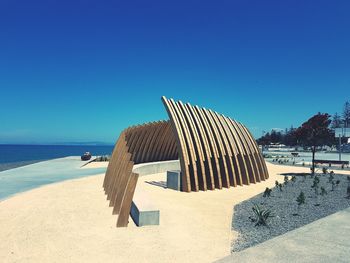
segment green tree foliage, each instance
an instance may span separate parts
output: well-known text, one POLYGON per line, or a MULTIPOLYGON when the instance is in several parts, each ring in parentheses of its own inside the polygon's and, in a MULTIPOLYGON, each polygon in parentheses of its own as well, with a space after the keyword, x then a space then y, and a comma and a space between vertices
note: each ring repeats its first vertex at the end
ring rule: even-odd
POLYGON ((329 128, 331 122, 330 118, 331 116, 327 113, 322 114, 318 113, 302 124, 296 131, 296 136, 298 141, 301 145, 311 147, 312 151, 312 170, 313 175, 315 172, 315 161, 314 163, 315 157, 316 147, 324 145, 331 145, 334 137, 333 131, 329 128))
POLYGON ((350 105, 349 101, 346 101, 344 105, 343 112, 342 116, 343 118, 344 127, 350 127, 350 105))
POLYGON ((261 145, 268 145, 272 143, 281 143, 286 145, 293 146, 297 145, 297 140, 295 134, 295 128, 291 127, 290 129, 285 129, 285 131, 281 131, 271 130, 273 131, 267 133, 263 136, 261 138, 257 139, 257 143, 261 145))
POLYGON ((331 124, 331 128, 337 128, 341 127, 342 123, 342 119, 340 115, 337 114, 339 113, 335 113, 333 116, 332 122, 331 124))

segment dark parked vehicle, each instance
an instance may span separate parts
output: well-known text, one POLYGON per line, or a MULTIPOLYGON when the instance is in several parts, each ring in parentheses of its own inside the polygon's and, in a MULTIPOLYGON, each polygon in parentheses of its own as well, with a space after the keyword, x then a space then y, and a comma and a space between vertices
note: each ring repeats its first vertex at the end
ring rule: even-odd
POLYGON ((91 153, 90 152, 86 152, 81 156, 81 160, 84 161, 86 161, 91 159, 91 153))

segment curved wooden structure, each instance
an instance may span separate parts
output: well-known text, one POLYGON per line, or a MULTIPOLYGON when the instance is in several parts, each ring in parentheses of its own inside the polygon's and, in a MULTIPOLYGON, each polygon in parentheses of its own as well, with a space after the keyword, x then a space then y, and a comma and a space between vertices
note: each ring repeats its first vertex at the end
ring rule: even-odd
POLYGON ((180 159, 182 178, 182 191, 187 192, 193 191, 221 189, 223 187, 227 188, 234 186, 259 182, 268 178, 268 171, 264 160, 253 137, 244 125, 230 118, 207 109, 161 97, 170 119, 169 121, 159 121, 128 128, 121 133, 113 151, 106 173, 103 185, 114 214, 118 214, 117 226, 127 226, 133 194, 137 183, 138 174, 132 172, 133 165, 139 163, 180 159))
POLYGON ((178 158, 177 148, 174 135, 173 135, 169 121, 159 121, 131 127, 124 130, 120 135, 114 148, 106 173, 103 185, 109 201, 110 199, 110 206, 113 206, 113 214, 118 214, 117 227, 127 226, 128 222, 132 199, 139 174, 131 172, 134 164, 158 161, 175 160, 178 158))

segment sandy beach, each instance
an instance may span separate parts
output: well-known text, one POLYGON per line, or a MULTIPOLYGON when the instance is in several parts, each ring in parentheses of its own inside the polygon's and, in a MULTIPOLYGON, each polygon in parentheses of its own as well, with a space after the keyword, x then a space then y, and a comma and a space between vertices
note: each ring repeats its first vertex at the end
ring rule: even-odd
MULTIPOLYGON (((232 214, 234 205, 263 191, 267 187, 273 187, 276 180, 283 181, 283 177, 278 174, 286 172, 307 172, 310 168, 275 165, 267 163, 270 175, 267 181, 253 185, 213 191, 185 193, 175 191, 148 183, 166 181, 166 174, 157 174, 140 177, 138 186, 144 189, 160 212, 160 226, 136 227, 131 219, 128 228, 115 228, 116 216, 112 214, 112 209, 108 205, 102 186, 104 174, 71 180, 45 186, 26 192, 22 193, 0 202, 0 254, 1 262, 199 262, 211 262, 230 254, 231 243, 237 233, 231 231, 232 214)), ((106 163, 90 163, 89 167, 106 165, 106 163)))

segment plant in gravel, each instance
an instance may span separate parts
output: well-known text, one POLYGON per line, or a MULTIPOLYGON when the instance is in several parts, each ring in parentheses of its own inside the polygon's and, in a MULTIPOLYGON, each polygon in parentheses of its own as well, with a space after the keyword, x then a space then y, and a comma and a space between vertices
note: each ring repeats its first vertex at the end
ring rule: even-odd
POLYGON ((324 187, 321 187, 321 190, 320 195, 323 196, 327 195, 327 192, 324 187))
POLYGON ((336 187, 338 187, 340 183, 340 180, 338 180, 334 181, 336 182, 332 181, 332 185, 330 186, 332 186, 331 191, 334 191, 336 187))
POLYGON ((270 197, 272 190, 269 188, 267 186, 264 192, 263 197, 270 197))
POLYGON ((253 220, 255 222, 256 222, 255 226, 260 226, 262 225, 267 226, 267 223, 268 219, 274 217, 274 216, 271 210, 270 209, 266 209, 262 208, 259 206, 255 204, 252 208, 252 209, 254 213, 255 217, 253 220))
POLYGON ((292 185, 294 185, 294 184, 296 180, 296 176, 294 174, 291 178, 292 185))
POLYGON ((310 187, 314 189, 316 196, 318 195, 319 182, 320 182, 319 178, 316 176, 315 176, 313 181, 313 185, 310 187))
POLYGON ((298 205, 298 213, 296 214, 299 214, 300 210, 300 206, 304 204, 305 204, 305 200, 306 200, 304 193, 301 191, 296 200, 298 205))
POLYGON ((334 179, 334 173, 332 170, 329 174, 329 179, 328 177, 329 183, 332 183, 334 179))
POLYGON ((276 189, 279 185, 279 183, 276 179, 275 184, 276 189))
POLYGON ((324 167, 322 168, 322 172, 325 176, 328 172, 328 171, 326 167, 324 167))
POLYGON ((305 166, 305 162, 302 162, 302 166, 305 166))
POLYGON ((340 180, 337 180, 336 182, 336 186, 339 186, 340 182, 340 180))
POLYGON ((280 182, 278 186, 281 193, 283 190, 283 188, 282 190, 283 186, 280 182))

